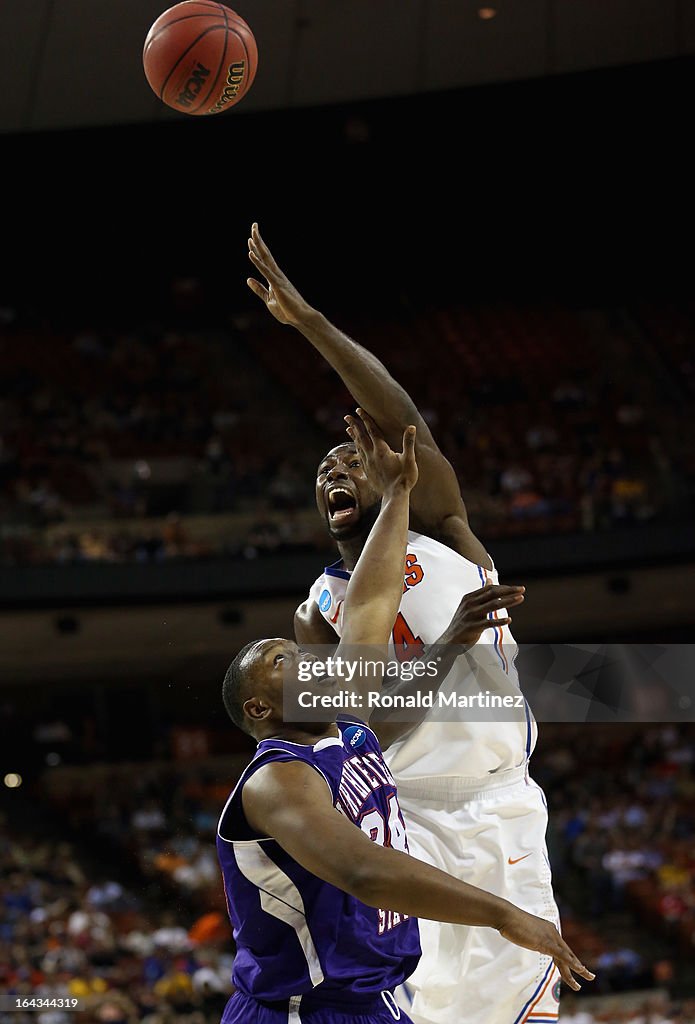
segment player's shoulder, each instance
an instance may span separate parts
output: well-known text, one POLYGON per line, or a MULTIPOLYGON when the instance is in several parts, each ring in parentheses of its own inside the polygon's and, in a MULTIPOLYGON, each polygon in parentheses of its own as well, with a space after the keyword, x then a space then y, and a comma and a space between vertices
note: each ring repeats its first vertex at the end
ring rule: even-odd
POLYGON ((319 765, 319 751, 330 744, 330 740, 311 745, 279 740, 269 740, 261 742, 256 756, 248 766, 240 780, 248 788, 268 786, 269 782, 276 785, 284 779, 289 779, 310 769, 328 782, 324 772, 319 765))
POLYGON ((298 644, 335 644, 337 640, 336 633, 322 615, 316 596, 311 595, 295 609, 294 618, 294 625, 295 638, 298 644))
MULTIPOLYGON (((294 628, 296 641, 301 644, 335 644, 337 639, 337 633, 326 620, 323 614, 331 605, 334 599, 332 584, 327 575, 330 568, 329 567, 314 580, 305 599, 296 607, 294 615, 294 628)), ((339 588, 344 587, 345 583, 339 583, 339 588)))
POLYGON ((369 747, 379 747, 379 742, 376 734, 372 728, 361 718, 347 714, 341 713, 336 723, 338 727, 344 747, 348 750, 357 750, 365 744, 369 747))
POLYGON ((343 568, 342 559, 335 563, 325 567, 324 571, 319 575, 315 579, 309 588, 307 600, 303 603, 313 600, 318 604, 322 595, 331 591, 343 591, 349 581, 351 573, 343 568))
POLYGON ((317 576, 310 586, 308 592, 307 600, 314 598, 319 594, 321 590, 325 585, 326 577, 325 572, 323 572, 317 576))
POLYGON ((318 610, 318 604, 320 595, 325 586, 325 577, 323 573, 316 578, 309 588, 307 595, 297 606, 295 612, 295 624, 298 620, 304 622, 312 619, 318 610))
POLYGON ((312 756, 312 748, 276 740, 261 743, 256 754, 246 767, 228 798, 218 821, 217 836, 223 843, 230 844, 264 841, 272 837, 265 831, 259 832, 248 819, 248 809, 261 807, 268 811, 281 810, 287 806, 289 795, 295 802, 299 793, 308 798, 321 798, 326 787, 332 796, 331 783, 312 756))

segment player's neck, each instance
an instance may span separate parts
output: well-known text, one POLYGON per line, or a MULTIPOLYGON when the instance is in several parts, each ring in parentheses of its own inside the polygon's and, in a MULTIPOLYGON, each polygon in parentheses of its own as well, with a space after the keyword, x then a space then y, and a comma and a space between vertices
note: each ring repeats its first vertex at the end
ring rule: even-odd
POLYGON ((344 566, 347 571, 352 571, 355 567, 366 542, 367 537, 359 537, 350 540, 338 542, 338 547, 344 566))
POLYGON ((277 723, 269 726, 267 734, 257 735, 256 738, 259 743, 265 740, 274 739, 304 745, 312 746, 324 739, 340 737, 338 726, 334 723, 303 723, 295 725, 291 723, 277 723))

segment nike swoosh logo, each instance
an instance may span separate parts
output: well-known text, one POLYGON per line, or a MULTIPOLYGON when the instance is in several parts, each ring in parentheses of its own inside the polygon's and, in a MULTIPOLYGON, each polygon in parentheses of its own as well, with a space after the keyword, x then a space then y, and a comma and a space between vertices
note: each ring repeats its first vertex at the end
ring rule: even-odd
POLYGON ((531 852, 521 857, 514 859, 513 860, 510 856, 508 859, 508 864, 512 865, 517 863, 525 859, 529 856, 531 856, 531 852))

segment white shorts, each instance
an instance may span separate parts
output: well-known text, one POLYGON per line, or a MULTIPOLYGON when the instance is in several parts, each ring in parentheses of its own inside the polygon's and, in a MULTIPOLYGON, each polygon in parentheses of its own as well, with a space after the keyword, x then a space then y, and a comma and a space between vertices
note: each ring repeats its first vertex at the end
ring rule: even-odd
MULTIPOLYGON (((559 913, 554 897, 546 845, 547 805, 541 788, 520 768, 505 773, 481 791, 464 791, 458 778, 450 781, 449 793, 443 794, 442 780, 422 780, 421 790, 412 781, 399 790, 399 800, 406 823, 410 853, 466 882, 503 897, 526 911, 559 925, 559 913), (437 783, 438 798, 421 794, 432 793, 431 782, 437 783)), ((396 996, 416 1024, 553 1024, 559 1017, 560 976, 551 958, 517 946, 502 938, 495 929, 444 924, 420 919, 422 957, 417 968, 396 996)))

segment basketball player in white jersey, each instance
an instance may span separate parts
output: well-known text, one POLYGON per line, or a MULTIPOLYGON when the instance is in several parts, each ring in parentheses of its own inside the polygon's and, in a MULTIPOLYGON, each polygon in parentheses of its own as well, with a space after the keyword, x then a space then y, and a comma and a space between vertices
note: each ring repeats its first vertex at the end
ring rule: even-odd
MULTIPOLYGON (((559 925, 546 847, 547 809, 543 791, 529 776, 529 762, 537 737, 536 722, 522 697, 522 709, 512 721, 443 721, 435 709, 387 749, 385 756, 398 785, 413 855, 559 925)), ((443 635, 463 595, 499 578, 486 548, 470 529, 457 478, 413 402, 378 359, 340 331, 304 300, 275 262, 254 223, 249 241, 249 258, 268 283, 249 278, 248 285, 278 321, 298 329, 341 378, 356 402, 373 420, 391 448, 398 444, 407 424, 416 424, 419 479, 410 496, 410 522, 402 599, 392 636, 393 653, 410 659, 443 635)), ((422 921, 423 958, 409 982, 407 1011, 417 1024, 549 1024, 559 1018, 560 977, 550 958, 508 945, 487 930, 422 921)), ((354 445, 347 443, 336 446, 320 461, 316 483, 316 503, 341 557, 324 571, 295 615, 295 631, 298 644, 335 644, 341 634, 345 589, 379 509, 379 497, 365 476, 354 445)), ((515 667, 516 644, 506 623, 486 630, 463 661, 462 682, 469 685, 472 670, 481 690, 521 698, 515 667)), ((497 614, 506 620, 506 608, 497 614)))

